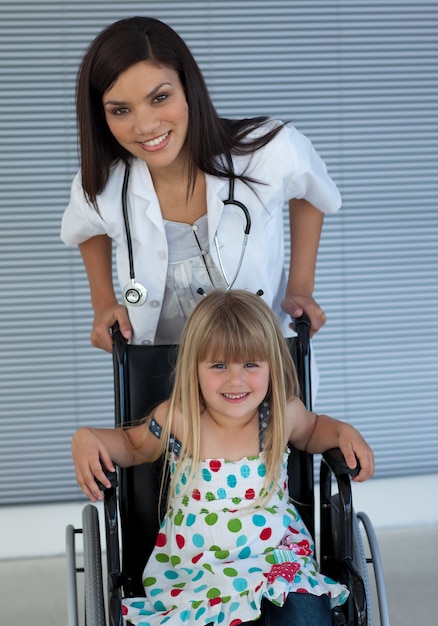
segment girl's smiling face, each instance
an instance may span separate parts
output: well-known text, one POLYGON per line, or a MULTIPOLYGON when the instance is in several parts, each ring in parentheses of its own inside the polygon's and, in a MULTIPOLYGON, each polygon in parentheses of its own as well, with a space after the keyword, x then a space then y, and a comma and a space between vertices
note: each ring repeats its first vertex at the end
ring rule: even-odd
POLYGON ((121 146, 136 157, 144 161, 152 172, 156 169, 184 166, 186 153, 185 147, 189 122, 189 110, 184 91, 177 72, 169 67, 155 65, 149 61, 143 61, 135 64, 120 74, 116 81, 105 93, 102 99, 106 120, 111 133, 121 146))
POLYGON ((238 363, 207 360, 198 363, 198 378, 201 391, 206 407, 211 415, 229 416, 235 418, 247 418, 258 412, 258 408, 265 398, 268 392, 270 380, 269 364, 265 361, 246 362, 238 363))

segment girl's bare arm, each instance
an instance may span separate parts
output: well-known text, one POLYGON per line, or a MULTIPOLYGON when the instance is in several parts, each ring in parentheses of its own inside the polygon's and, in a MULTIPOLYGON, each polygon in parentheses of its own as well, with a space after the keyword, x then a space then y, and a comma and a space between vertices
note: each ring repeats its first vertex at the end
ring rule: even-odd
POLYGON ((331 448, 340 447, 349 468, 354 469, 359 461, 361 469, 359 474, 353 480, 361 482, 371 477, 374 472, 374 458, 373 451, 356 428, 349 424, 335 419, 329 416, 308 411, 300 400, 294 399, 288 406, 286 421, 289 434, 288 439, 297 449, 305 450, 311 454, 322 453, 331 448))
POLYGON ((93 501, 104 499, 96 481, 100 481, 106 488, 111 486, 104 470, 115 471, 115 465, 122 467, 127 467, 154 459, 160 446, 159 440, 151 434, 144 423, 125 431, 120 428, 112 429, 100 429, 85 427, 78 430, 73 436, 71 446, 72 456, 75 468, 77 482, 87 497, 93 501))

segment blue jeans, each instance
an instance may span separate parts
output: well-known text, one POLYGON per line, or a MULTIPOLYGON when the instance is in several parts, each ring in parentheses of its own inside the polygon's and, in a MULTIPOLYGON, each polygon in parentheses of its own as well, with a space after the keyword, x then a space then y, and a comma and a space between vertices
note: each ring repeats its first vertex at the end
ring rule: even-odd
POLYGON ((278 607, 267 600, 262 600, 262 613, 260 618, 255 621, 242 623, 242 626, 246 625, 251 626, 333 626, 329 597, 325 595, 321 596, 299 593, 290 593, 285 603, 282 607, 278 607))

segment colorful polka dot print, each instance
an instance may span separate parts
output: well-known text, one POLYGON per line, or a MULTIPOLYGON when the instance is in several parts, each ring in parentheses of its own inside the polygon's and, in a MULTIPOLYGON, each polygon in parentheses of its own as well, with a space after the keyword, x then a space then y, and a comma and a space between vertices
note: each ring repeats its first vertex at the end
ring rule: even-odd
MULTIPOLYGON (((138 626, 167 626, 219 624, 225 626, 235 626, 246 621, 254 621, 259 617, 262 598, 267 598, 276 605, 282 605, 289 592, 328 594, 333 606, 344 602, 348 594, 345 587, 320 574, 313 556, 314 550, 312 540, 296 509, 289 501, 287 490, 287 455, 286 451, 279 484, 269 501, 260 506, 257 501, 262 491, 266 467, 263 461, 263 454, 236 462, 214 459, 202 462, 196 476, 187 491, 184 486, 187 480, 183 472, 178 492, 158 534, 154 550, 145 568, 143 580, 146 598, 125 599, 123 603, 124 619, 138 626)), ((171 470, 175 472, 175 461, 171 460, 171 470)))

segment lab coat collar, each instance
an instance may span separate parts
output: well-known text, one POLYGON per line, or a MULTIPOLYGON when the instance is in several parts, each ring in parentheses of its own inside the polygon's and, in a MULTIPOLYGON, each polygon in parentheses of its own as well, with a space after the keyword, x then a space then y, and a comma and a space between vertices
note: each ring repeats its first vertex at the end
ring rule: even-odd
POLYGON ((154 199, 158 200, 155 192, 151 175, 147 165, 142 161, 138 159, 134 159, 131 164, 130 169, 129 192, 140 197, 148 203, 148 206, 154 199))
POLYGON ((157 228, 164 233, 164 225, 157 195, 155 191, 150 171, 145 163, 139 159, 134 159, 131 164, 130 179, 129 183, 128 196, 133 197, 134 207, 140 198, 142 209, 146 215, 157 228))
MULTIPOLYGON (((134 159, 131 165, 130 179, 129 184, 128 195, 137 196, 142 199, 143 206, 148 217, 160 230, 164 229, 163 221, 157 196, 155 192, 151 175, 149 170, 145 163, 138 159, 134 159)), ((228 196, 228 190, 229 184, 227 179, 223 179, 210 175, 206 175, 206 192, 209 236, 211 245, 220 220, 222 215, 224 201, 228 196)))

